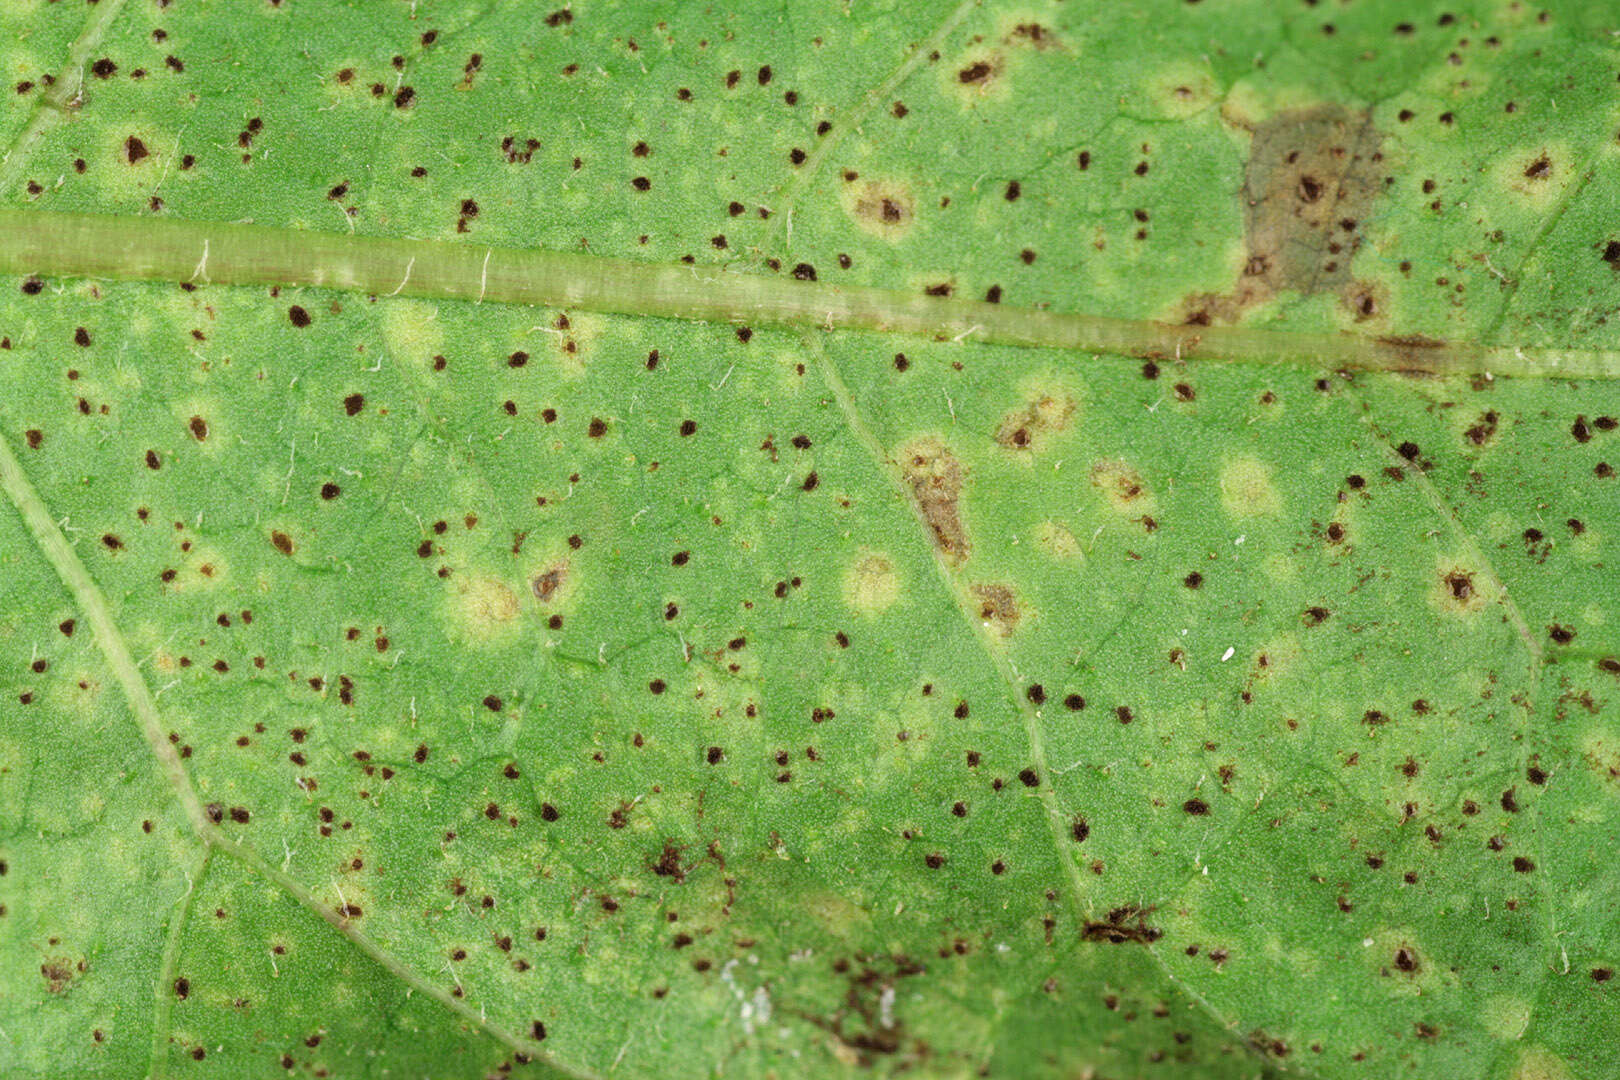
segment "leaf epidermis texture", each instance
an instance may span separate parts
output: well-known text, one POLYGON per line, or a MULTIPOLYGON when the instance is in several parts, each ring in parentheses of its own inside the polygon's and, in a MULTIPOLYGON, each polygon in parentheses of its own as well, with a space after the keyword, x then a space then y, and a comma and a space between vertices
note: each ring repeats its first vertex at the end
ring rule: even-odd
MULTIPOLYGON (((211 280, 159 283, 20 273, 5 284, 0 646, 0 904, 0 1059, 9 1075, 788 1075, 875 1071, 930 1075, 1598 1077, 1614 1073, 1617 780, 1616 382, 1355 372, 1333 350, 1266 367, 797 327, 211 280)), ((1387 339, 1419 356, 1469 345, 1615 356, 1615 61, 1603 5, 1134 5, 778 6, 225 4, 221 10, 109 1, 7 12, 15 98, 2 117, 8 209, 211 223, 590 254, 755 274, 783 297, 810 279, 1026 309, 1387 339)))

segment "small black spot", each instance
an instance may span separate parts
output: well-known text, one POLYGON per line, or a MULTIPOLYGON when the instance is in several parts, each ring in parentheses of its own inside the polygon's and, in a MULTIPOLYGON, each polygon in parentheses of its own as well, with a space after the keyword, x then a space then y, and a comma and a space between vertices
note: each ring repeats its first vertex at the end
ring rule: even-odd
POLYGON ((302 328, 310 325, 311 319, 307 311, 302 306, 294 305, 288 308, 288 316, 291 323, 294 327, 302 328))
POLYGON ((1210 814, 1210 807, 1204 800, 1197 798, 1190 798, 1183 803, 1182 808, 1186 814, 1197 816, 1205 816, 1210 814))

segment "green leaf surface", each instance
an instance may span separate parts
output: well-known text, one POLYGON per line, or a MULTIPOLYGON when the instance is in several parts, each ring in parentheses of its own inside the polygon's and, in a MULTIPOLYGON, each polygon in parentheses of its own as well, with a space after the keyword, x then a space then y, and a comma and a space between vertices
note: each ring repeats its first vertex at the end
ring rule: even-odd
POLYGON ((19 0, 0 9, 0 63, 14 86, 0 119, 0 761, 0 1073, 8 1077, 920 1076, 1572 1080, 1620 1073, 1620 333, 1620 11, 1613 3, 1005 2, 577 3, 19 0))

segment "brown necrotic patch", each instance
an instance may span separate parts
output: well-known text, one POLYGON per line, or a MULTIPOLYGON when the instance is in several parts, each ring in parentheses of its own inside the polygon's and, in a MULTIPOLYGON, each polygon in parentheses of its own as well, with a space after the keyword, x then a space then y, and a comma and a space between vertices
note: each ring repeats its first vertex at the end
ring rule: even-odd
POLYGON ((1243 188, 1247 258, 1232 291, 1222 294, 1200 293, 1183 300, 1182 321, 1195 324, 1236 322, 1247 310, 1285 292, 1301 294, 1338 293, 1354 319, 1361 321, 1382 315, 1382 292, 1373 284, 1354 280, 1350 263, 1362 244, 1361 227, 1381 189, 1382 134, 1372 125, 1371 114, 1332 102, 1279 112, 1254 128, 1243 188))
POLYGON ((938 551, 950 563, 959 564, 968 558, 971 548, 960 514, 960 499, 963 483, 963 469, 944 444, 935 438, 924 438, 914 441, 901 451, 898 461, 918 514, 929 528, 938 551))
POLYGON ((1486 584, 1476 570, 1453 565, 1441 571, 1433 594, 1437 605, 1441 610, 1456 614, 1470 614, 1480 611, 1486 604, 1487 600, 1481 588, 1486 584))
POLYGON ((984 625, 1002 637, 1011 637, 1022 617, 1022 611, 1016 594, 1010 586, 998 583, 981 583, 972 585, 971 590, 978 605, 978 614, 984 625))
POLYGON ((565 582, 569 566, 565 560, 547 568, 534 576, 531 581, 531 588, 535 598, 544 603, 549 602, 565 582))

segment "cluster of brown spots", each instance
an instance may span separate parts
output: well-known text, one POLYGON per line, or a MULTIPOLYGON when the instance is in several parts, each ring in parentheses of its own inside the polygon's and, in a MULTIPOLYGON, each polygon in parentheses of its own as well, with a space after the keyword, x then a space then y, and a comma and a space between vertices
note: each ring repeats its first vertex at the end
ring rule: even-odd
POLYGON ((1495 410, 1486 410, 1464 433, 1465 438, 1475 446, 1484 446, 1491 442, 1496 434, 1501 417, 1495 410))
POLYGON ((1097 462, 1091 470, 1090 479, 1093 486, 1103 493, 1113 507, 1123 512, 1139 507, 1146 508, 1153 500, 1140 473, 1125 461, 1111 459, 1097 462))
POLYGON ((840 958, 834 962, 832 971, 848 979, 841 1005, 828 1016, 806 1015, 805 1019, 824 1030, 832 1042, 832 1052, 845 1066, 874 1068, 880 1056, 904 1055, 899 1061, 923 1060, 930 1052, 929 1047, 917 1039, 909 1047, 905 1021, 894 1014, 895 984, 901 979, 925 974, 927 968, 901 953, 889 957, 862 957, 862 969, 853 972, 850 960, 840 958))
POLYGON ((47 991, 54 994, 63 993, 70 987, 76 977, 87 970, 87 963, 82 958, 76 963, 65 957, 56 956, 46 958, 41 964, 39 970, 47 991))
POLYGON ((932 533, 935 545, 947 562, 959 564, 968 558, 971 549, 961 517, 959 504, 963 483, 963 469, 942 441, 932 438, 915 440, 900 452, 899 461, 904 478, 911 491, 915 508, 932 533))
POLYGON ((1162 937, 1162 930, 1147 925, 1145 918, 1151 909, 1145 910, 1135 905, 1126 905, 1109 911, 1103 920, 1086 920, 1082 932, 1082 940, 1118 944, 1128 943, 1149 944, 1162 937))
POLYGON ((983 623, 1004 638, 1012 635, 1022 617, 1022 613, 1016 593, 1010 586, 998 583, 981 583, 972 585, 971 590, 979 606, 979 617, 983 623))
POLYGON ((1361 244, 1360 225, 1381 190, 1381 134, 1372 125, 1370 112, 1327 103, 1281 112, 1255 127, 1246 169, 1243 195, 1248 259, 1232 291, 1225 294, 1196 294, 1183 301, 1183 321, 1194 324, 1237 321, 1248 309, 1286 291, 1306 294, 1338 291, 1357 322, 1381 315, 1384 303, 1380 286, 1351 279, 1349 263, 1361 244))
MULTIPOLYGON (((516 136, 507 135, 500 141, 500 154, 508 164, 529 164, 541 144, 539 139, 528 137, 520 141, 516 136)), ((469 71, 467 78, 471 78, 472 73, 469 71)))
POLYGON ((1049 434, 1065 430, 1071 422, 1076 406, 1072 398, 1043 395, 1029 402, 1024 408, 1011 412, 1002 419, 995 436, 997 443, 1009 449, 1027 451, 1038 450, 1049 434))
POLYGON ((1061 43, 1052 29, 1036 22, 1023 22, 1014 26, 1004 39, 1008 44, 1019 45, 1027 45, 1039 51, 1061 48, 1061 43))
POLYGON ((1248 1045, 1255 1051, 1264 1057, 1281 1058, 1287 1057, 1291 1051, 1287 1043, 1280 1039, 1271 1036, 1262 1029, 1255 1029, 1246 1038, 1248 1045))

